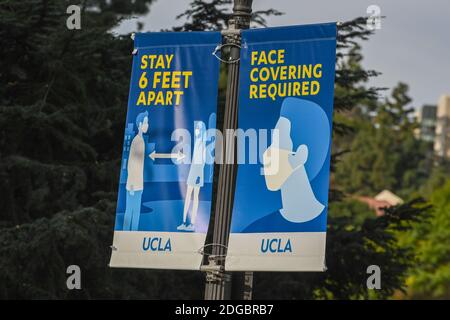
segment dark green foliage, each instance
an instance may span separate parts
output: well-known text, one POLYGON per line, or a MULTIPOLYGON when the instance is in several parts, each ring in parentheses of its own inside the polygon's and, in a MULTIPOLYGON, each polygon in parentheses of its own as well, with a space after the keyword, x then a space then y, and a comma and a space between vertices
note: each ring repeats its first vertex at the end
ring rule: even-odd
MULTIPOLYGON (((450 299, 450 181, 448 171, 446 177, 446 182, 435 188, 430 197, 430 201, 433 206, 433 210, 426 223, 419 223, 415 225, 414 229, 402 234, 402 241, 412 247, 415 247, 417 252, 417 258, 415 262, 415 268, 412 268, 408 280, 409 286, 408 295, 413 298, 418 299, 450 299)), ((433 183, 437 180, 431 179, 433 183)))
POLYGON ((130 39, 116 39, 107 32, 110 25, 97 22, 97 14, 83 14, 81 31, 69 31, 65 25, 67 1, 24 1, 20 2, 3 2, 0 6, 0 16, 8 16, 1 23, 0 39, 2 50, 0 50, 1 80, 0 123, 2 130, 0 145, 2 159, 0 174, 3 178, 0 185, 3 195, 0 201, 0 207, 9 209, 3 210, 1 222, 5 225, 29 222, 38 217, 49 216, 63 209, 73 209, 96 203, 95 192, 100 191, 115 192, 116 173, 120 152, 121 131, 124 119, 130 69, 130 39), (6 214, 10 219, 2 219, 6 214))
POLYGON ((2 272, 0 276, 0 298, 7 299, 129 299, 148 299, 201 298, 201 284, 204 276, 197 272, 172 272, 132 269, 111 269, 107 267, 110 255, 107 245, 111 243, 111 231, 113 227, 112 213, 115 209, 115 202, 111 200, 101 201, 93 207, 71 211, 62 211, 49 218, 36 219, 32 223, 2 230, 0 252, 0 268, 2 272), (82 290, 66 290, 66 267, 72 264, 79 265, 82 271, 81 276, 82 290), (197 290, 193 289, 192 284, 197 284, 197 290))
POLYGON ((356 193, 368 196, 373 196, 384 189, 389 189, 407 198, 416 193, 425 182, 428 176, 427 145, 416 137, 414 133, 417 125, 411 115, 413 110, 408 106, 411 100, 407 94, 408 85, 401 83, 392 91, 392 97, 362 109, 359 114, 353 114, 352 121, 356 130, 353 139, 344 143, 352 152, 345 155, 336 173, 336 178, 340 183, 344 191, 351 194, 356 193))

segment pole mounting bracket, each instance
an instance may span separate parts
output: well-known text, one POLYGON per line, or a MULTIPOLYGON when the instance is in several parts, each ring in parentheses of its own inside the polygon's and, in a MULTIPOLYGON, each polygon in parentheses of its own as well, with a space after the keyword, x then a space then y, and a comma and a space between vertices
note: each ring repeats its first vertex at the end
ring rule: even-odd
POLYGON ((198 251, 198 253, 207 256, 208 264, 202 264, 199 270, 206 273, 206 282, 227 282, 231 281, 231 275, 226 273, 225 274, 224 261, 227 254, 212 254, 204 252, 205 247, 210 247, 216 246, 226 252, 227 246, 215 243, 210 243, 212 244, 207 244, 201 247, 198 251))
POLYGON ((209 282, 227 282, 231 281, 231 275, 226 273, 225 274, 225 270, 224 265, 218 263, 221 257, 219 256, 211 255, 209 256, 208 257, 208 264, 200 266, 200 271, 205 272, 206 274, 206 281, 209 282))

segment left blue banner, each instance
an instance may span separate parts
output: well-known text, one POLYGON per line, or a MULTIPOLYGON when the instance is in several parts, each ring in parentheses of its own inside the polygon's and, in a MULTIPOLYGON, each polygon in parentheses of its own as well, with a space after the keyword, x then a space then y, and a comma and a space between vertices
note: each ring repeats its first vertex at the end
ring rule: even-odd
POLYGON ((199 252, 204 244, 210 217, 214 158, 219 62, 211 53, 222 40, 219 32, 166 32, 136 34, 128 107, 125 129, 113 244, 110 267, 121 267, 176 269, 199 269, 203 257, 199 252))

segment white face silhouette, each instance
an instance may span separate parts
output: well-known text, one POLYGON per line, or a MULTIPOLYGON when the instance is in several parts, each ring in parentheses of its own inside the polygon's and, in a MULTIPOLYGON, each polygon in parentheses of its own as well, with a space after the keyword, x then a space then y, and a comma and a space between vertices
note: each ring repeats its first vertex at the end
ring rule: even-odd
POLYGON ((142 124, 140 124, 140 127, 143 133, 146 133, 148 131, 149 125, 148 121, 148 117, 144 117, 142 124))

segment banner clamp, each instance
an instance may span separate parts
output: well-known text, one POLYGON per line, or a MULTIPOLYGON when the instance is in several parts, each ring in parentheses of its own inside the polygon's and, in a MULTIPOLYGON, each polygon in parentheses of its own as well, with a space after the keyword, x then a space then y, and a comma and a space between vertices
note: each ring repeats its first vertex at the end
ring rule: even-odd
POLYGON ((241 49, 241 46, 237 44, 233 43, 225 43, 227 44, 223 44, 217 45, 215 49, 212 53, 213 57, 214 56, 220 61, 224 63, 231 64, 236 63, 241 59, 239 58, 233 60, 230 55, 228 59, 229 60, 222 59, 217 53, 223 49, 221 48, 228 47, 235 47, 241 49))
POLYGON ((213 246, 217 246, 225 249, 225 251, 228 249, 226 245, 224 245, 217 243, 208 243, 210 244, 206 244, 199 249, 198 252, 199 254, 203 255, 208 256, 208 259, 213 257, 216 259, 224 259, 226 256, 226 254, 219 255, 215 255, 207 253, 203 250, 207 247, 213 246))
POLYGON ((240 35, 241 33, 241 29, 237 29, 232 28, 224 30, 221 31, 221 35, 225 36, 234 35, 240 35))
POLYGON ((210 246, 218 246, 227 250, 227 246, 221 244, 215 243, 210 243, 212 244, 207 244, 201 247, 198 251, 200 254, 208 256, 208 264, 200 266, 200 271, 206 272, 206 282, 218 282, 231 281, 231 275, 225 273, 224 263, 221 264, 220 261, 225 260, 226 254, 217 255, 205 253, 203 248, 210 246))
POLYGON ((231 281, 231 275, 226 273, 225 274, 225 269, 223 264, 219 264, 218 261, 219 256, 210 255, 208 258, 208 264, 206 265, 201 265, 200 267, 200 271, 205 272, 206 272, 206 281, 209 282, 227 282, 231 281))

